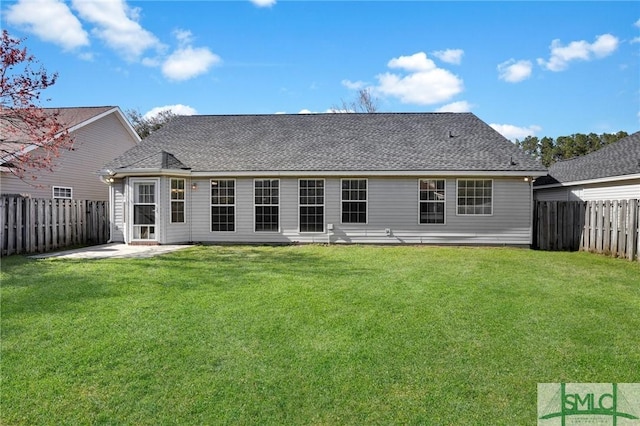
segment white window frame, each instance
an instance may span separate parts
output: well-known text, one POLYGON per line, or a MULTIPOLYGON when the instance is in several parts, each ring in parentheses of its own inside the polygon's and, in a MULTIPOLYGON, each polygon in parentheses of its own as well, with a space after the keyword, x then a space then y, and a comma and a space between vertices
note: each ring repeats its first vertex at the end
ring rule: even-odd
POLYGON ((169 209, 170 223, 178 223, 182 224, 186 223, 186 179, 182 178, 170 178, 169 186, 170 198, 169 209), (173 207, 174 203, 182 204, 183 221, 173 221, 173 207), (173 184, 174 180, 175 181, 182 181, 182 189, 178 188, 174 191, 173 184), (182 199, 174 199, 173 196, 178 193, 182 193, 182 199))
POLYGON ((130 188, 128 190, 128 195, 130 201, 129 218, 130 224, 128 228, 131 237, 131 241, 142 241, 146 242, 151 241, 158 241, 162 218, 158 210, 159 205, 158 200, 159 196, 160 180, 159 178, 131 178, 129 181, 130 188), (146 205, 153 206, 154 212, 154 224, 135 225, 135 205, 146 205), (154 202, 152 203, 148 202, 140 203, 136 201, 136 184, 154 184, 154 189, 153 196, 154 202), (153 232, 149 232, 149 238, 136 238, 136 227, 153 227, 153 232))
POLYGON ((275 178, 257 178, 253 180, 253 190, 252 194, 253 198, 253 220, 254 224, 253 229, 254 233, 280 233, 281 220, 281 210, 280 206, 281 192, 281 184, 280 179, 275 178), (259 204, 255 203, 256 181, 278 181, 278 194, 277 196, 278 200, 278 204, 259 204), (277 224, 277 230, 256 230, 257 223, 256 218, 256 206, 278 207, 277 224))
POLYGON ((209 197, 210 212, 209 216, 210 232, 215 233, 233 233, 237 232, 237 184, 236 179, 222 178, 210 178, 208 198, 209 197), (234 191, 233 196, 234 204, 213 204, 211 201, 212 196, 211 193, 211 189, 214 181, 220 182, 221 181, 232 181, 234 191), (213 230, 212 213, 213 207, 220 207, 222 206, 229 207, 233 207, 233 226, 234 224, 233 231, 225 230, 213 230))
POLYGON ((369 205, 369 182, 368 178, 342 178, 340 181, 340 223, 348 225, 364 225, 368 224, 369 218, 369 213, 368 209, 369 205), (344 202, 365 202, 365 222, 343 222, 343 210, 344 202), (343 181, 353 181, 355 180, 357 181, 364 180, 366 185, 365 192, 365 200, 344 200, 342 192, 343 192, 343 181))
POLYGON ((437 226, 446 225, 447 219, 447 180, 444 178, 418 178, 418 204, 417 208, 418 220, 418 225, 423 226, 437 226), (429 200, 421 200, 420 196, 421 194, 421 181, 444 181, 444 199, 442 202, 429 200), (431 223, 421 223, 421 203, 442 203, 444 210, 444 218, 443 222, 431 223))
POLYGON ((326 232, 326 183, 325 179, 317 178, 299 178, 298 181, 298 230, 300 233, 311 234, 321 234, 326 232), (300 199, 301 181, 321 181, 323 184, 323 204, 300 204, 300 199), (323 209, 322 231, 301 231, 301 213, 302 207, 322 207, 323 209))
POLYGON ((495 191, 494 190, 494 179, 476 178, 467 178, 463 179, 457 179, 456 184, 456 191, 455 195, 456 199, 456 216, 464 216, 479 217, 483 216, 487 217, 489 216, 493 216, 494 206, 495 191), (466 182, 473 181, 475 182, 480 181, 487 181, 491 182, 491 207, 490 205, 491 212, 487 214, 488 213, 460 213, 459 210, 460 206, 459 201, 459 196, 460 182, 465 180, 466 182))
POLYGON ((52 186, 52 198, 55 199, 60 199, 69 200, 73 199, 73 187, 56 186, 52 186), (59 191, 67 191, 69 192, 69 196, 56 195, 56 190, 59 191))

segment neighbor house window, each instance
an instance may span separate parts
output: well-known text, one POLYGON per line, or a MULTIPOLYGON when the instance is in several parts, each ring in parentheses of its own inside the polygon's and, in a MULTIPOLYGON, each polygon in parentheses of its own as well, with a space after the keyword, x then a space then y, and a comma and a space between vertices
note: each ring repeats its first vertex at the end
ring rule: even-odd
POLYGON ((185 223, 185 179, 171 179, 170 182, 171 187, 170 191, 171 209, 171 223, 185 223))
POLYGON ((367 223, 367 179, 344 179, 341 181, 342 187, 341 195, 342 207, 342 223, 367 223))
POLYGON ((235 180, 211 180, 211 232, 221 232, 226 231, 231 232, 235 231, 235 180))
POLYGON ((421 179, 419 182, 419 224, 445 224, 445 179, 421 179))
POLYGON ((279 180, 275 179, 262 179, 254 181, 255 217, 255 232, 265 231, 270 232, 277 232, 279 229, 279 180))
POLYGON ((56 199, 72 199, 72 188, 70 187, 65 187, 53 186, 53 198, 56 199))
POLYGON ((299 182, 299 222, 300 232, 324 232, 324 180, 318 179, 301 179, 299 182))
POLYGON ((458 215, 492 215, 492 206, 493 192, 492 187, 493 181, 490 179, 459 179, 457 183, 457 211, 458 215))

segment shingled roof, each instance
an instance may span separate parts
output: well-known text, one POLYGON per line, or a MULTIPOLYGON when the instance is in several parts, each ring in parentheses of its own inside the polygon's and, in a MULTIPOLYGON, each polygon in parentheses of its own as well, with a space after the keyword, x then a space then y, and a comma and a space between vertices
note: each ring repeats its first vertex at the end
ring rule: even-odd
POLYGON ((640 131, 639 131, 589 154, 571 159, 555 162, 549 169, 548 176, 538 178, 535 182, 535 186, 560 184, 618 176, 640 174, 640 131))
POLYGON ((177 116, 141 143, 105 166, 112 173, 150 169, 161 170, 172 164, 178 164, 180 169, 187 168, 194 172, 310 172, 317 171, 340 172, 375 171, 399 172, 408 171, 460 171, 545 172, 544 167, 471 113, 375 113, 365 114, 228 115, 214 116, 177 116), (175 161, 166 162, 167 154, 172 155, 175 161))

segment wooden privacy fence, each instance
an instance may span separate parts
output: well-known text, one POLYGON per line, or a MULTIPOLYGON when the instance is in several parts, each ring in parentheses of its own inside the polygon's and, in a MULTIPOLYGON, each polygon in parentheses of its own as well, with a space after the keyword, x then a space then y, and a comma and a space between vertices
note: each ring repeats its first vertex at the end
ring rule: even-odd
POLYGON ((640 200, 630 200, 582 201, 565 202, 561 201, 537 201, 534 206, 533 225, 534 238, 533 247, 543 250, 582 250, 640 261, 640 200))
POLYGON ((44 252, 79 245, 90 245, 106 243, 109 237, 108 201, 97 201, 50 199, 37 199, 1 196, 0 201, 0 228, 1 252, 2 256, 15 254, 44 252))

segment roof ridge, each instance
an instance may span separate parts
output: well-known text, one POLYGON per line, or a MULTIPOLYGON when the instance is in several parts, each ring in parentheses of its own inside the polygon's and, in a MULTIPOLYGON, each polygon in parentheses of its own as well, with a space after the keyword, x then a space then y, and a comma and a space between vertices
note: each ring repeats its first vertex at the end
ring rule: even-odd
POLYGON ((476 115, 471 112, 375 112, 371 113, 349 112, 312 112, 310 113, 240 113, 218 114, 203 114, 183 115, 179 115, 179 117, 254 117, 277 116, 355 116, 394 115, 476 115))

